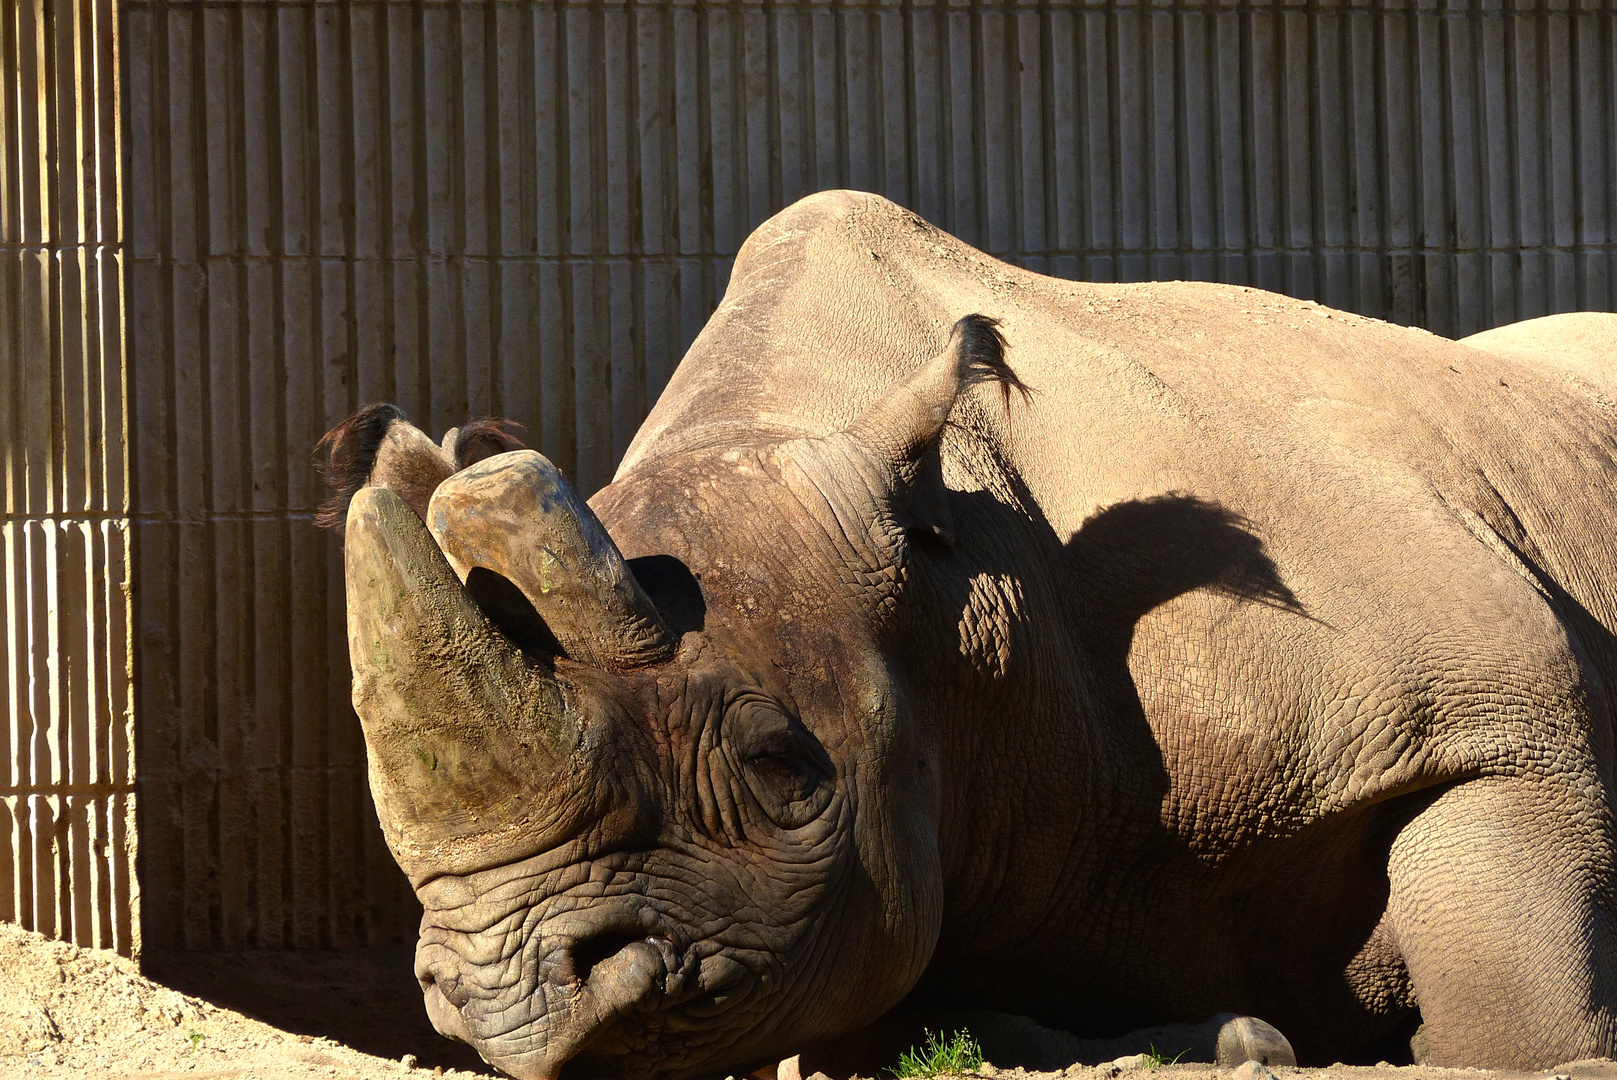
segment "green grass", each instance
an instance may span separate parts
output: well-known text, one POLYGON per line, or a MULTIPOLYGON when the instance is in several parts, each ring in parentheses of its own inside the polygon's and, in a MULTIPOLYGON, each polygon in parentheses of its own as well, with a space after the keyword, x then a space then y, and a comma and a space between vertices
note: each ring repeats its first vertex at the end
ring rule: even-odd
POLYGON ((913 1047, 902 1054, 897 1069, 892 1072, 896 1080, 923 1080, 941 1075, 957 1075, 976 1072, 984 1064, 981 1048, 968 1031, 961 1030, 948 1035, 926 1031, 926 1040, 919 1048, 913 1047))
POLYGON ((1171 1058, 1167 1058, 1152 1044, 1147 1052, 1142 1067, 1148 1069, 1158 1068, 1168 1065, 1176 1064, 1188 1053, 1188 1049, 1182 1050, 1171 1058))
POLYGON ((187 1036, 190 1045, 187 1049, 187 1053, 198 1048, 206 1037, 204 1032, 196 1029, 190 1029, 187 1036))

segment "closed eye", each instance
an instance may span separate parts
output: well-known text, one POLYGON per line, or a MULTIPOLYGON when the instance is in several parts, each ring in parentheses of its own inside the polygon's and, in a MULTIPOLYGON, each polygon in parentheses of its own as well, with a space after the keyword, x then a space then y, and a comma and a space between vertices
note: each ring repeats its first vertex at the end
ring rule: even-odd
POLYGON ((730 744, 751 791, 758 804, 777 826, 789 829, 801 827, 820 813, 828 802, 834 770, 821 744, 800 724, 766 700, 752 699, 740 703, 726 721, 730 744))
POLYGON ((774 786, 783 798, 795 802, 809 797, 825 779, 811 763, 796 755, 788 756, 770 756, 755 758, 748 763, 750 769, 754 770, 768 783, 774 786))

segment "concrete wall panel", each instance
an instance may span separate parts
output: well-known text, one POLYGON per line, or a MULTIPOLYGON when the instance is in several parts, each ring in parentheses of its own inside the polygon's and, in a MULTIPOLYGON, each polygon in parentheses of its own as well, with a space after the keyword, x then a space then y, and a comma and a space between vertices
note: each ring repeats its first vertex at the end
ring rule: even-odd
POLYGON ((6 753, 0 761, 0 918, 77 943, 133 953, 140 945, 134 875, 134 757, 129 580, 131 531, 128 488, 117 10, 112 0, 13 0, 0 6, 0 448, 0 567, 0 692, 6 753))
MULTIPOLYGON (((1192 277, 1255 284, 1454 335, 1555 310, 1616 307, 1617 18, 1604 0, 802 0, 257 0, 125 0, 134 548, 140 619, 140 781, 145 937, 155 947, 338 946, 410 936, 418 911, 381 844, 366 790, 363 748, 349 707, 338 544, 310 524, 321 494, 309 453, 319 434, 364 402, 391 399, 435 433, 472 415, 506 414, 588 491, 600 486, 724 288, 737 246, 766 215, 807 192, 840 185, 877 189, 991 253, 1042 271, 1098 280, 1192 277)), ((80 356, 91 320, 57 316, 93 257, 48 246, 38 215, 40 177, 30 69, 8 82, 4 302, 27 317, 0 332, 8 348, 80 356)), ((27 567, 97 552, 126 531, 8 518, 8 621, 14 677, 12 715, 47 716, 44 663, 19 644, 54 634, 27 567)), ((31 457, 15 483, 110 508, 122 494, 83 494, 31 457)), ((15 789, 12 866, 36 860, 38 822, 15 789)), ((51 390, 11 375, 8 406, 35 422, 51 390)), ((89 451, 58 439, 62 469, 94 477, 89 451)), ((92 684, 43 721, 73 727, 92 684)), ((8 24, 7 49, 31 31, 20 14, 8 24)), ((24 752, 55 743, 29 728, 24 752)), ((88 621, 71 647, 106 631, 88 621)), ((77 359, 49 378, 80 379, 77 359)))

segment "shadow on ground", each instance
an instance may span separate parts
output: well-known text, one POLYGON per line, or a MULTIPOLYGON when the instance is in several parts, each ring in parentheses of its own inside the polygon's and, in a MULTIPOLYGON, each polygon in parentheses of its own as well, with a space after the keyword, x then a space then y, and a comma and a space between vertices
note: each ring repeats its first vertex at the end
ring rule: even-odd
POLYGON ((408 946, 321 952, 257 951, 234 953, 155 952, 143 955, 141 966, 146 977, 184 993, 239 1012, 292 1033, 332 1039, 360 1051, 396 1061, 406 1054, 416 1054, 420 1066, 454 1068, 495 1074, 469 1046, 446 1039, 430 1025, 413 971, 414 949, 408 946))

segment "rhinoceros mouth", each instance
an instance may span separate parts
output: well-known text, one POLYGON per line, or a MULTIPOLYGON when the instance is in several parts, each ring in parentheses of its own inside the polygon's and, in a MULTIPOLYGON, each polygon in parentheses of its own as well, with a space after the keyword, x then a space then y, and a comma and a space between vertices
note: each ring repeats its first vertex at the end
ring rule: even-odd
POLYGON ((780 982, 769 973, 770 959, 754 950, 707 939, 691 941, 649 905, 613 903, 555 911, 540 919, 516 916, 530 926, 524 947, 479 958, 473 942, 506 936, 491 928, 470 939, 449 928, 425 927, 416 966, 432 1020, 441 1033, 471 1044, 491 1063, 517 1077, 551 1080, 560 1075, 629 1078, 672 1074, 699 1058, 721 1055, 754 1025, 735 1019, 760 1006, 759 992, 780 982))
POLYGON ((697 996, 673 1007, 674 1017, 694 1021, 700 1023, 713 1020, 733 1010, 749 998, 759 982, 758 976, 734 958, 721 953, 703 959, 699 972, 697 996))

